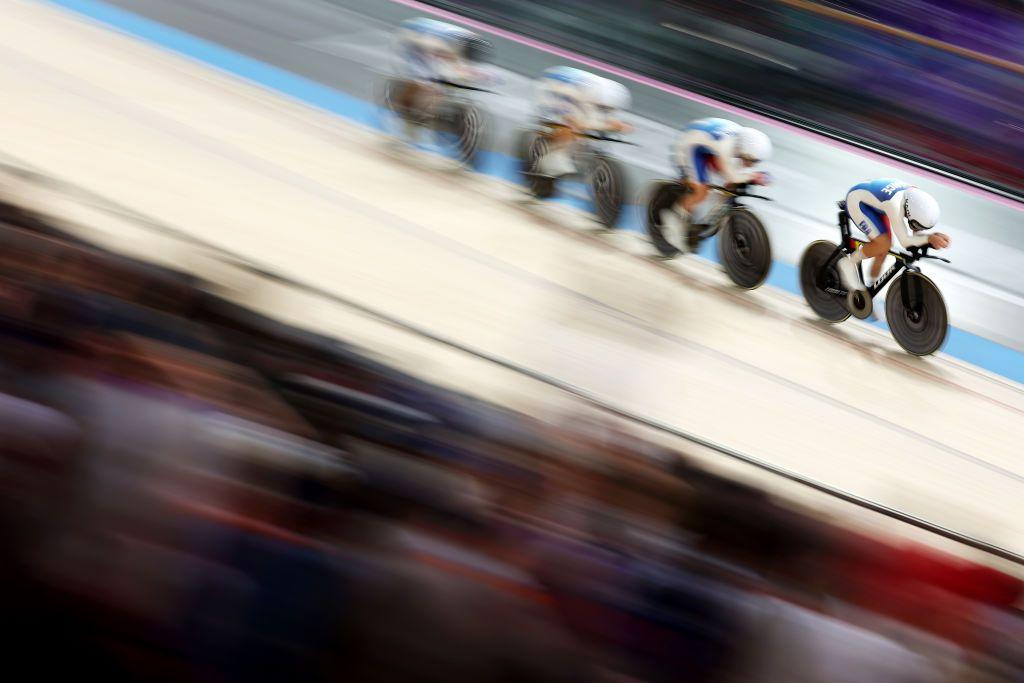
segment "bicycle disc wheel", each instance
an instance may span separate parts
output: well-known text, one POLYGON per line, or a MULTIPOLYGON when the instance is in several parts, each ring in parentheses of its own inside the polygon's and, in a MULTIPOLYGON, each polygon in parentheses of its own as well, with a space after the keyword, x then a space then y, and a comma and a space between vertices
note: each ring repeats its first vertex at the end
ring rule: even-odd
POLYGON ((838 272, 833 267, 824 272, 823 268, 835 251, 838 245, 824 240, 812 242, 805 250, 800 263, 800 282, 803 295, 808 304, 817 315, 828 322, 838 323, 846 320, 851 315, 844 301, 824 290, 829 287, 838 289, 842 288, 838 272))
POLYGON ((719 237, 719 254, 725 270, 736 285, 745 289, 753 289, 759 287, 767 278, 771 265, 771 246, 764 224, 751 211, 744 209, 734 209, 725 218, 726 223, 719 237))
POLYGON ((914 270, 903 274, 890 285, 886 298, 886 321, 895 340, 909 353, 920 356, 929 355, 940 349, 948 333, 948 314, 946 305, 939 288, 926 276, 914 270))

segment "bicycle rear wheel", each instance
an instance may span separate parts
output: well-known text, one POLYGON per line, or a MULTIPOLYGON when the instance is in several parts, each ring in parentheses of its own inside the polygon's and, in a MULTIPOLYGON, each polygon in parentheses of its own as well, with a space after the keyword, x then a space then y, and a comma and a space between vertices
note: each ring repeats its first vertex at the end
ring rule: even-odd
POLYGON ((539 199, 547 199, 554 195, 556 180, 548 176, 537 175, 539 162, 549 149, 548 141, 544 136, 536 132, 532 132, 525 147, 525 156, 523 160, 523 165, 526 182, 528 189, 533 196, 539 199))
POLYGON ((834 295, 827 292, 825 288, 842 288, 838 272, 833 268, 823 268, 837 248, 836 244, 823 240, 810 243, 801 258, 800 267, 800 279, 801 289, 806 301, 818 316, 829 322, 837 323, 845 321, 851 315, 844 301, 834 295))
POLYGON ((482 143, 485 128, 483 114, 478 107, 468 102, 453 101, 443 104, 435 119, 434 128, 438 142, 444 153, 464 166, 473 166, 482 143))

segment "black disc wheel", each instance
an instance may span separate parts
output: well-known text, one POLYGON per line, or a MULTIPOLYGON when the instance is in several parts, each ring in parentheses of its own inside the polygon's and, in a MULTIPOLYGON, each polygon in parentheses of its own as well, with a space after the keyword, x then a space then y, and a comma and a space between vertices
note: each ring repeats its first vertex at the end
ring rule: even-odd
POLYGON ((528 190, 535 197, 539 199, 546 199, 551 197, 555 192, 556 179, 551 177, 539 175, 538 170, 539 162, 549 150, 549 144, 545 137, 537 133, 532 133, 528 143, 525 147, 525 156, 523 160, 523 168, 528 190))
POLYGON ((518 166, 517 170, 521 173, 526 173, 532 170, 531 150, 538 135, 537 131, 533 129, 522 129, 516 134, 515 149, 515 156, 518 166))
POLYGON ((590 175, 590 183, 596 217, 600 223, 609 228, 614 228, 622 212, 626 191, 622 167, 616 160, 602 155, 596 157, 590 175))
POLYGON ((466 166, 473 166, 480 148, 485 129, 483 114, 479 108, 468 102, 452 101, 442 105, 434 120, 434 129, 437 135, 437 140, 445 155, 466 166))
POLYGON ((807 247, 800 261, 800 284, 805 300, 818 316, 827 321, 835 323, 845 321, 850 315, 844 300, 825 290, 829 288, 843 289, 836 267, 825 268, 826 263, 830 260, 837 248, 836 244, 823 240, 814 242, 807 247))
POLYGON ((770 243, 765 227, 755 214, 745 209, 737 209, 730 212, 725 218, 725 224, 719 236, 719 254, 726 272, 736 285, 745 289, 753 289, 759 287, 766 279, 770 270, 772 257, 770 243))
POLYGON ((920 356, 929 355, 940 349, 946 338, 948 330, 948 311, 941 292, 929 278, 917 271, 908 271, 890 285, 886 298, 886 319, 895 340, 909 353, 920 356))

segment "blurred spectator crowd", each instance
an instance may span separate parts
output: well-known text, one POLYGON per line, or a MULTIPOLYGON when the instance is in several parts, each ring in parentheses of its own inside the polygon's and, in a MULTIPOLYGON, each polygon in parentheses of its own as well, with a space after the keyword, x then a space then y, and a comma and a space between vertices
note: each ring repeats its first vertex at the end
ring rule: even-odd
POLYGON ((766 112, 922 160, 992 183, 1019 194, 1024 190, 1024 10, 1019 0, 766 0, 635 0, 626 4, 612 0, 431 0, 432 4, 450 8, 753 110, 766 112), (964 49, 983 54, 981 58, 963 53, 964 49), (1010 63, 994 64, 987 56, 1010 63))
POLYGON ((1023 583, 1007 574, 920 546, 855 533, 746 484, 721 477, 597 414, 528 416, 420 381, 342 343, 283 325, 219 298, 186 276, 97 249, 8 204, 0 207, 0 324, 5 352, 0 365, 0 527, 6 670, 45 681, 69 673, 82 680, 231 681, 726 681, 805 682, 1024 681, 1024 619, 1019 609, 1023 583))

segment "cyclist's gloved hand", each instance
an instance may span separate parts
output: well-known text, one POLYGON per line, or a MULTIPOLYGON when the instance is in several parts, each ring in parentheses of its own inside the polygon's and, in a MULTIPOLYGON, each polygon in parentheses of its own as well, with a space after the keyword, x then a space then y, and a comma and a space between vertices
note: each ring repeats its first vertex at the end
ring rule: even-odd
POLYGON ((936 249, 948 248, 951 242, 949 237, 943 233, 935 233, 929 236, 929 245, 936 249))
POLYGON ((766 172, 758 172, 752 180, 752 184, 764 186, 770 184, 771 180, 770 175, 766 172))

